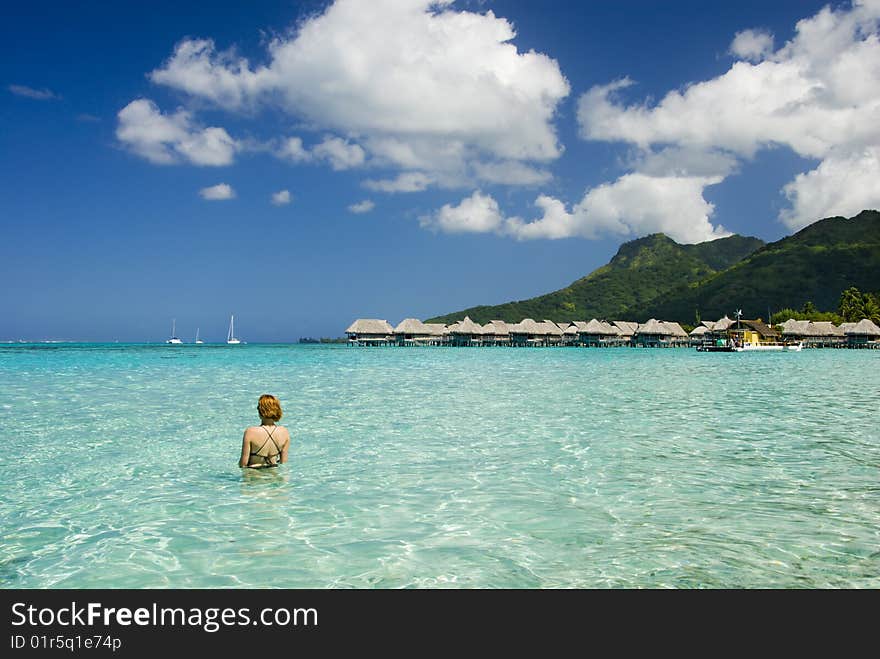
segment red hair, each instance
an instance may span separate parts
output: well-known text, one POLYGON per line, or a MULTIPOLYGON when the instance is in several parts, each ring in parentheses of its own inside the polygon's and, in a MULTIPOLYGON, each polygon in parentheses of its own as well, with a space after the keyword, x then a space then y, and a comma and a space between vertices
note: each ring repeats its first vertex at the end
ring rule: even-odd
POLYGON ((260 417, 263 418, 272 420, 278 422, 282 417, 282 411, 279 399, 271 394, 265 394, 260 397, 257 408, 260 417))

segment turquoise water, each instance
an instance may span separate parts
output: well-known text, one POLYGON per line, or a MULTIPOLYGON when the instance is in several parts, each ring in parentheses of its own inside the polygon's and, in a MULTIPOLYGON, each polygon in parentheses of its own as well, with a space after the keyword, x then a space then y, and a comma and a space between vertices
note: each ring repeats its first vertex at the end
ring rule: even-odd
POLYGON ((817 350, 782 354, 702 354, 689 350, 611 349, 360 349, 341 346, 155 346, 60 344, 0 347, 0 428, 5 445, 0 464, 0 587, 871 587, 880 586, 880 351, 817 350), (237 468, 242 429, 254 423, 256 399, 266 391, 280 396, 294 440, 289 464, 278 470, 246 473, 237 468))

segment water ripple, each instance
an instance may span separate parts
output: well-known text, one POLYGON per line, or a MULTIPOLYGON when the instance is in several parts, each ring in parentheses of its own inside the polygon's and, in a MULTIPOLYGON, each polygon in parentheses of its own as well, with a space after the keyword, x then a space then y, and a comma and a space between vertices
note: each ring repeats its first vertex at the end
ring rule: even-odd
POLYGON ((449 588, 472 587, 880 587, 880 431, 880 355, 873 351, 815 351, 782 355, 708 355, 672 350, 364 350, 319 346, 182 347, 61 345, 0 347, 0 428, 9 447, 0 460, 0 587, 187 587, 449 588), (294 439, 290 464, 280 469, 242 473, 236 466, 243 427, 252 424, 255 399, 268 390, 281 397, 294 439))

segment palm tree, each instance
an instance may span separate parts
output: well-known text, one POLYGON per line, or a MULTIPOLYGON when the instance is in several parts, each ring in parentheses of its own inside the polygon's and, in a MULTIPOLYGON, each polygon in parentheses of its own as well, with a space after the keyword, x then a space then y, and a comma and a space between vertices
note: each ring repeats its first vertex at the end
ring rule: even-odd
POLYGON ((880 324, 880 306, 874 298, 868 294, 864 294, 863 298, 862 313, 862 318, 867 318, 876 324, 880 324))
POLYGON ((864 309, 864 297, 857 287, 851 287, 842 292, 838 309, 841 316, 845 322, 857 322, 866 316, 863 315, 864 309))

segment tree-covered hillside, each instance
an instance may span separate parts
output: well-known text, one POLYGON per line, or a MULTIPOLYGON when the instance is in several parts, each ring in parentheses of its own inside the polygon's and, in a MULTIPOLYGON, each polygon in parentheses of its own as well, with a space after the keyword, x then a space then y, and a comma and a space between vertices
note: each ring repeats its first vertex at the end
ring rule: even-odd
POLYGON ((823 219, 788 237, 768 245, 756 238, 734 236, 695 245, 681 245, 660 233, 624 243, 609 263, 567 287, 535 298, 492 306, 479 306, 439 316, 429 321, 451 323, 467 315, 480 324, 495 319, 516 322, 526 317, 558 321, 587 320, 596 318, 644 321, 651 317, 693 324, 696 317, 715 318, 742 308, 745 317, 762 317, 784 308, 801 309, 808 301, 820 309, 835 310, 842 291, 853 286, 865 291, 880 291, 880 213, 869 209, 850 219, 839 217, 823 219))
POLYGON ((432 318, 429 322, 451 323, 467 315, 476 322, 484 323, 494 319, 516 322, 526 317, 564 321, 605 318, 642 320, 643 311, 651 302, 682 283, 697 282, 737 262, 763 245, 760 239, 734 236, 695 245, 680 245, 663 234, 654 234, 623 244, 609 263, 563 289, 535 298, 492 306, 480 306, 432 318))
POLYGON ((746 317, 765 317, 769 308, 772 313, 782 308, 800 309, 809 301, 822 310, 836 309, 842 291, 852 286, 867 291, 880 291, 880 212, 864 211, 851 219, 838 217, 821 220, 786 238, 766 245, 730 268, 695 284, 686 284, 669 291, 648 305, 644 312, 652 316, 688 320, 693 318, 696 310, 705 318, 714 318, 741 308, 746 317))

